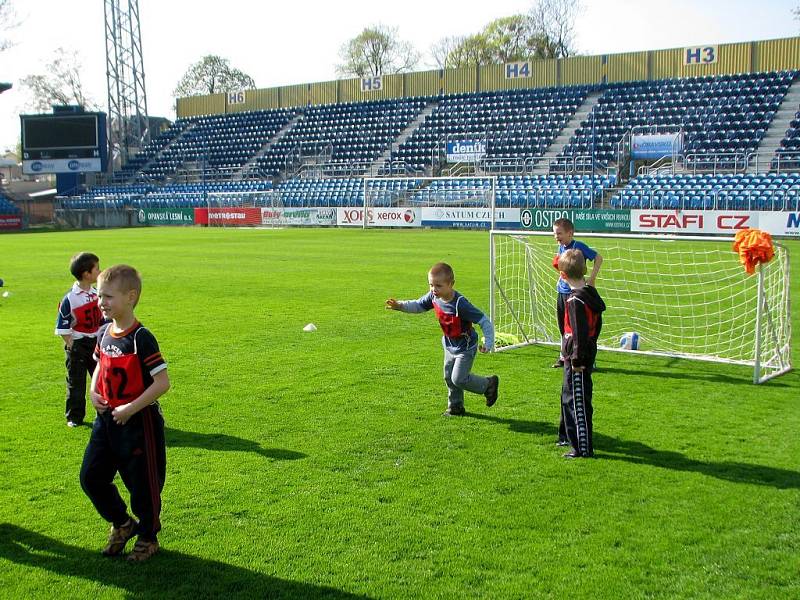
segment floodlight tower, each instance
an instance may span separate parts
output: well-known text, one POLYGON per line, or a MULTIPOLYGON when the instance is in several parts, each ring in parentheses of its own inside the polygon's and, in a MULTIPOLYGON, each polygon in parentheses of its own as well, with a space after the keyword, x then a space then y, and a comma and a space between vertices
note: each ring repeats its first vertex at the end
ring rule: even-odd
POLYGON ((148 142, 150 137, 142 53, 138 0, 104 0, 108 99, 109 149, 109 171, 113 171, 115 165, 124 164, 138 150, 148 142))

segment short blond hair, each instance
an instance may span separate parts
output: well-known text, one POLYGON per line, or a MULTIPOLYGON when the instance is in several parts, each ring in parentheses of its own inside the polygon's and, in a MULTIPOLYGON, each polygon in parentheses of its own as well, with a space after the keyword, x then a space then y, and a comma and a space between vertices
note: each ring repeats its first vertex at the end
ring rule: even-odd
POLYGON ((108 268, 102 271, 98 278, 98 285, 102 282, 117 285, 124 294, 132 290, 136 291, 136 301, 134 307, 138 301, 141 293, 142 283, 141 276, 135 268, 129 265, 119 264, 108 268))
POLYGON ((454 281, 454 272, 452 268, 449 264, 443 262, 439 262, 432 266, 429 272, 435 277, 439 276, 443 276, 447 281, 452 282, 454 281))
POLYGON ((576 280, 582 278, 587 272, 585 257, 581 251, 577 249, 570 249, 561 254, 558 261, 558 269, 565 274, 568 279, 576 280))

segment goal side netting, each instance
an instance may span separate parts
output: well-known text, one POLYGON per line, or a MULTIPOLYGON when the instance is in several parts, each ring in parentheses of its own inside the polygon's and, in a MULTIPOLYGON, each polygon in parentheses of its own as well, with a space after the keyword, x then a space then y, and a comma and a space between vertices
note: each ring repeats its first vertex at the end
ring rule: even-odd
POLYGON ((274 227, 279 225, 280 217, 280 210, 284 206, 279 192, 271 190, 262 191, 210 192, 206 194, 206 201, 209 227, 274 227))
MULTIPOLYGON (((789 262, 787 248, 775 243, 775 257, 751 276, 747 275, 732 248, 732 239, 706 238, 680 239, 656 236, 581 234, 580 238, 604 257, 596 287, 607 305, 598 346, 603 349, 746 365, 754 367, 754 381, 761 382, 791 369, 790 348, 789 262), (639 350, 626 350, 620 347, 620 339, 628 332, 639 333, 639 350)), ((557 272, 552 265, 557 246, 550 233, 493 231, 490 235, 491 317, 497 331, 498 349, 507 349, 529 344, 560 344, 560 336, 555 315, 557 272)))
MULTIPOLYGON (((464 177, 402 177, 364 178, 363 191, 365 215, 380 209, 401 209, 419 210, 426 209, 426 215, 433 220, 439 219, 446 220, 448 216, 444 209, 481 210, 485 212, 467 215, 455 212, 453 220, 463 220, 468 223, 470 219, 474 219, 475 226, 490 222, 497 189, 497 178, 493 176, 466 176, 464 177), (443 209, 437 212, 427 212, 431 209, 443 209)), ((375 220, 364 219, 364 227, 376 224, 375 220)))

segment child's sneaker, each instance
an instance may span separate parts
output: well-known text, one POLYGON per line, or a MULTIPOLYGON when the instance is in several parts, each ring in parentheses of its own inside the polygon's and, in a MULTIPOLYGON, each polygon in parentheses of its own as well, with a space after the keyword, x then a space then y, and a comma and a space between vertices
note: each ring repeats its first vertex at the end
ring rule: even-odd
POLYGON ((109 535, 108 542, 102 551, 103 556, 117 556, 124 550, 125 546, 130 539, 135 536, 138 528, 138 523, 134 518, 129 518, 128 522, 118 528, 112 527, 109 535))
POLYGON ((464 416, 466 413, 464 406, 453 406, 447 408, 442 415, 446 417, 457 416, 464 416))
POLYGON ((499 378, 495 375, 489 377, 489 384, 484 394, 486 399, 486 406, 490 407, 494 405, 497 399, 498 395, 499 378))
POLYGON ((564 364, 564 361, 561 359, 559 359, 550 366, 553 368, 563 368, 564 364))
POLYGON ((127 561, 134 562, 139 562, 147 560, 157 552, 159 548, 159 545, 157 541, 148 541, 140 539, 135 543, 133 550, 126 558, 127 561))

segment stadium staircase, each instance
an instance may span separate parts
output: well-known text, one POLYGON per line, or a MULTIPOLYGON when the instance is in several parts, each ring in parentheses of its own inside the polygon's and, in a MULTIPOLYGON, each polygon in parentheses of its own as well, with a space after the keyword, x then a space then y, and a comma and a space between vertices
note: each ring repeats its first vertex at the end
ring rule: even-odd
POLYGON ((764 136, 758 149, 758 157, 756 161, 748 166, 748 172, 754 172, 758 170, 768 170, 778 150, 782 146, 781 142, 786 138, 786 132, 790 129, 800 107, 800 79, 795 79, 785 96, 764 136))
POLYGON ((247 178, 252 175, 259 176, 263 176, 261 171, 258 167, 258 163, 259 159, 267 154, 274 145, 284 138, 290 130, 294 128, 304 117, 304 113, 298 113, 268 140, 260 150, 245 163, 234 177, 234 179, 241 180, 247 178))
POLYGON ((572 137, 577 129, 581 126, 588 120, 589 116, 603 94, 603 91, 596 91, 589 94, 570 120, 565 125, 559 134, 553 141, 551 145, 531 172, 533 174, 541 175, 549 172, 551 162, 561 155, 565 147, 572 137))
POLYGON ((438 101, 433 101, 426 106, 423 110, 401 133, 388 148, 369 168, 368 175, 372 177, 385 173, 392 174, 391 161, 392 155, 397 152, 401 144, 405 143, 414 133, 428 118, 438 106, 438 101))
MULTIPOLYGON (((176 136, 168 140, 166 144, 159 148, 151 157, 147 162, 140 167, 139 171, 143 174, 163 156, 175 143, 179 141, 188 133, 193 130, 196 125, 195 123, 188 123, 184 128, 180 130, 176 136)), ((135 175, 126 182, 128 183, 134 183, 136 180, 136 173, 135 175)))

